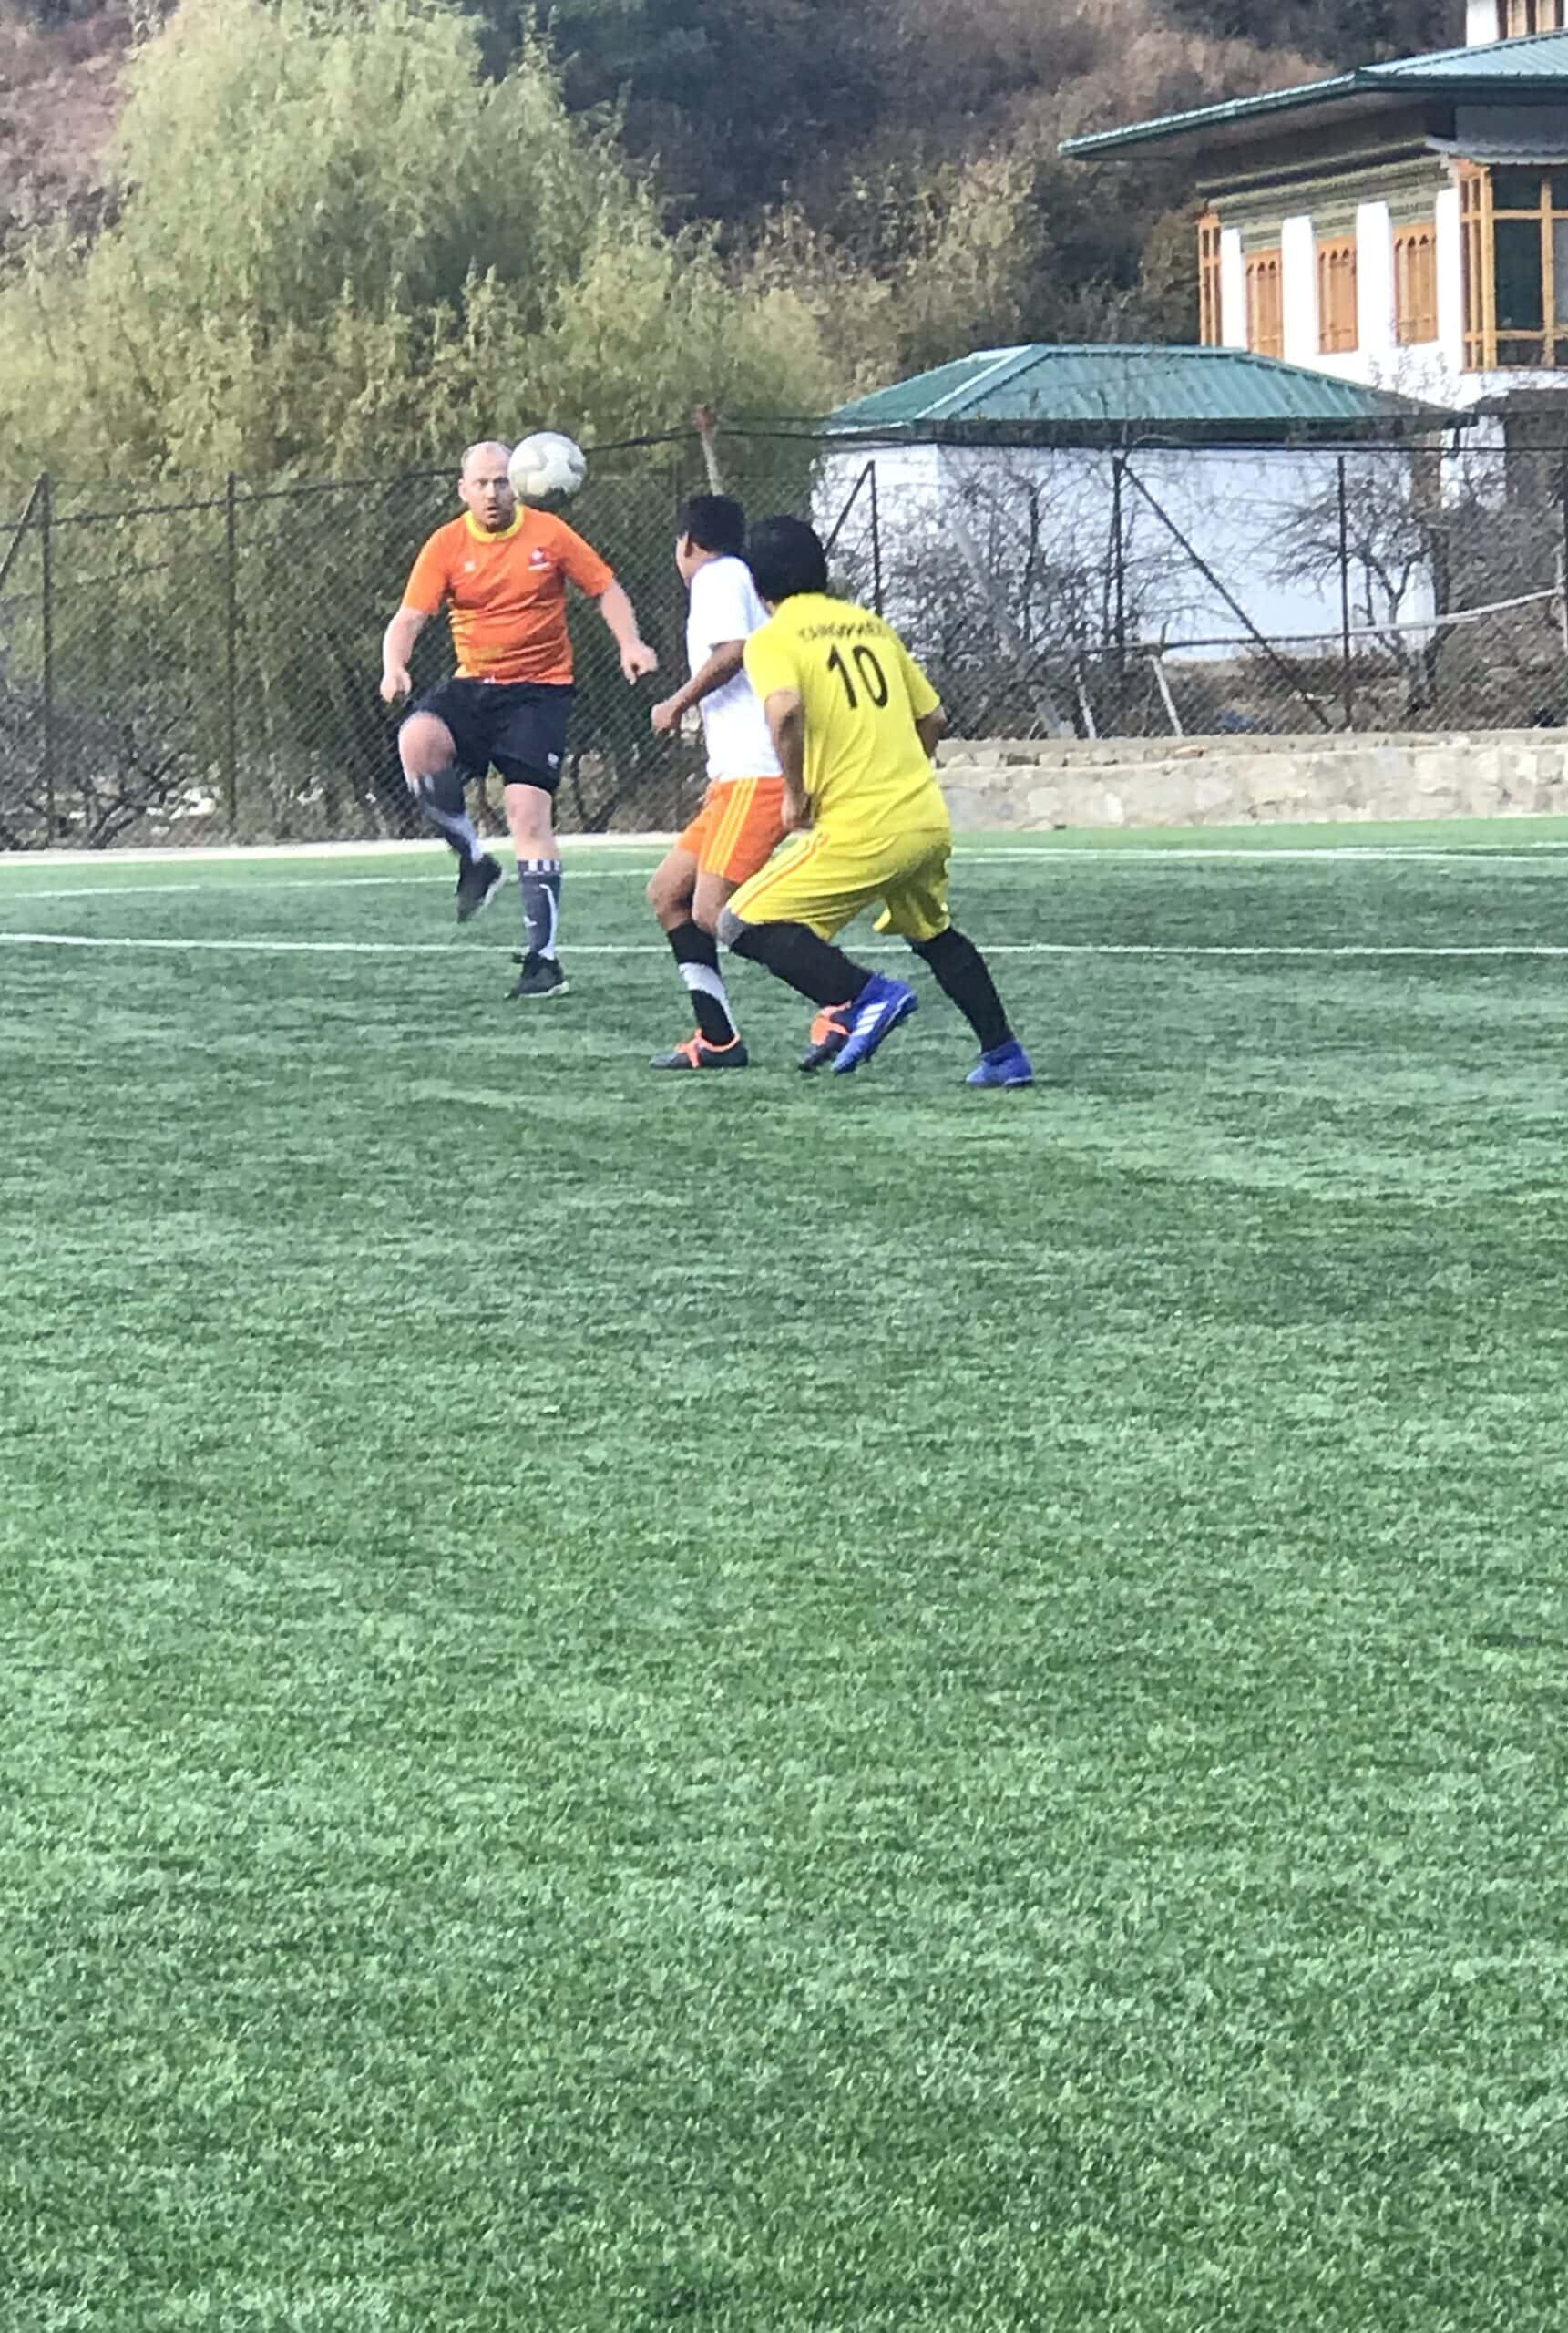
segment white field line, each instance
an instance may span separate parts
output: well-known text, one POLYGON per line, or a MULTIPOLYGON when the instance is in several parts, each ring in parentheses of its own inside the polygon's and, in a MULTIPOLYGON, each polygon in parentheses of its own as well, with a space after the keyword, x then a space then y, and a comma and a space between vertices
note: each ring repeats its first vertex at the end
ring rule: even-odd
MULTIPOLYGON (((1568 862, 1568 846, 1539 845, 1523 853, 1396 847, 1255 849, 1241 847, 1205 849, 1186 848, 957 850, 957 867, 1020 862, 1048 865, 1054 870, 1070 866, 1132 865, 1147 861, 1198 867, 1220 861, 1264 865, 1316 861, 1327 866, 1411 863, 1495 868, 1536 867, 1556 856, 1568 862)), ((238 879, 204 884, 200 868, 192 868, 190 880, 165 883, 93 883, 21 889, 6 888, 3 875, 12 868, 38 864, 51 855, 38 854, 29 862, 0 859, 0 905, 56 899, 210 893, 213 897, 235 894, 444 884, 449 879, 446 868, 406 874, 238 879)), ((581 869, 568 862, 565 872, 571 884, 642 879, 643 865, 581 869)))
MULTIPOLYGON (((90 854, 94 862, 108 865, 183 865, 198 870, 202 865, 221 862, 271 862, 432 855, 441 848, 439 840, 428 835, 416 838, 241 846, 237 845, 131 848, 90 854)), ((660 831, 606 835, 576 835, 560 838, 569 848, 590 850, 665 847, 674 837, 660 831)), ((79 848, 55 848, 34 852, 0 852, 0 868, 36 866, 80 867, 87 855, 79 848)))
MULTIPOLYGON (((1327 961, 1568 959, 1568 944, 1509 943, 1471 945, 1282 944, 1191 945, 1125 943, 987 942, 986 955, 1195 960, 1323 960, 1327 961)), ((323 940, 281 938, 149 938, 0 930, 0 945, 186 952, 209 951, 274 954, 409 954, 470 955, 477 961, 497 951, 466 947, 458 941, 323 940)), ((667 950, 657 942, 572 944, 565 952, 571 957, 665 956, 667 950)), ((900 957, 907 952, 901 944, 882 943, 856 952, 900 957)))
MULTIPOLYGON (((231 895, 299 890, 327 891, 354 888, 409 888, 418 885, 435 889, 438 879, 433 874, 419 875, 260 879, 237 879, 206 885, 199 879, 169 883, 90 884, 29 890, 9 890, 0 882, 0 907, 12 902, 108 897, 209 896, 214 899, 231 895)), ((566 870, 573 887, 584 882, 600 882, 642 877, 642 868, 617 869, 566 870)), ((442 888, 449 888, 449 879, 443 869, 439 878, 442 888)))
MULTIPOLYGON (((198 879, 203 867, 217 864, 272 864, 432 858, 442 848, 438 841, 427 836, 410 839, 282 844, 129 848, 88 853, 77 848, 0 852, 0 879, 9 870, 147 866, 186 868, 198 879)), ((1385 858, 1495 856, 1483 842, 1466 849, 1438 844, 1358 845, 1349 842, 1281 846, 1171 844, 1063 846, 1043 831, 1033 844, 1006 844, 992 829, 994 839, 970 851, 959 837, 958 856, 979 860, 1132 858, 1385 858)), ((559 840, 565 854, 663 851, 675 838, 673 831, 561 836, 559 840)), ((1562 829, 1562 840, 1511 841, 1510 850, 1532 857, 1568 849, 1568 821, 1545 817, 1497 824, 1535 824, 1562 829)), ((504 857, 512 849, 507 838, 489 838, 487 847, 504 857)))

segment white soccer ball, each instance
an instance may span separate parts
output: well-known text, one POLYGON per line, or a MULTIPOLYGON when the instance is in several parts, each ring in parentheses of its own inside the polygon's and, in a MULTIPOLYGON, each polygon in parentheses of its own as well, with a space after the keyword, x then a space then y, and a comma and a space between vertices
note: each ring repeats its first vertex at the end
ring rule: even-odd
POLYGON ((574 495, 583 484, 587 470, 586 456, 572 438, 556 431, 540 431, 528 436, 516 446, 509 458, 509 478, 514 490, 520 499, 531 503, 574 495))

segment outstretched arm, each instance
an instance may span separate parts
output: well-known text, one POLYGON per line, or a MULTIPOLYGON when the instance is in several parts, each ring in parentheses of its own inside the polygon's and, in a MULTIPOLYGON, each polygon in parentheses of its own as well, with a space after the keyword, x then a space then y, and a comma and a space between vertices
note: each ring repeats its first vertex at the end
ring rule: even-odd
POLYGON ((415 642, 429 620, 425 612, 405 605, 400 607, 386 629, 383 643, 383 673, 379 691, 384 702, 391 704, 411 694, 412 681, 408 666, 415 642))
POLYGON ((734 679, 743 667, 744 640, 739 639, 720 643, 681 689, 651 708, 651 725, 656 734, 666 734, 675 729, 685 713, 707 696, 734 679))
POLYGON ((598 599, 598 607, 619 648, 622 673, 630 684, 654 672, 659 664, 656 652, 641 638, 635 610, 629 596, 620 582, 612 582, 598 599))

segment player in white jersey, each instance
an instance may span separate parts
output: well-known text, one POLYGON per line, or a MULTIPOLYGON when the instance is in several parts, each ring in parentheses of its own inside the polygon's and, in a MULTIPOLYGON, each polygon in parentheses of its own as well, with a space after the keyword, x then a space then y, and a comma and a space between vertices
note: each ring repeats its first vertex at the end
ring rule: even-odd
POLYGON ((653 1060, 654 1068, 680 1071, 747 1066, 748 1058, 719 968, 715 927, 732 894, 764 865, 784 836, 784 782, 764 712, 743 668, 745 640, 768 619, 743 558, 746 522, 742 506, 728 497, 701 494, 688 503, 680 516, 675 563, 690 591, 687 643, 691 676, 683 687, 651 709, 652 726, 659 735, 673 732, 690 707, 701 710, 710 780, 702 807, 658 868, 648 887, 648 899, 667 938, 694 1008, 699 1028, 692 1038, 653 1060))

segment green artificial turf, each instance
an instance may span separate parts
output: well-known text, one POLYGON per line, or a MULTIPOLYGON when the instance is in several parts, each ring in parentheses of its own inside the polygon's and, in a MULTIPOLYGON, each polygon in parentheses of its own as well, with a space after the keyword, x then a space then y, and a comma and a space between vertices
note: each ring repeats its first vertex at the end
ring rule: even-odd
POLYGON ((643 1064, 689 1023, 641 895, 650 851, 572 854, 563 930, 569 1001, 507 1005, 514 900, 458 934, 442 858, 0 868, 2 1730, 0 1741, 0 2322, 8 2333, 1557 2333, 1568 2288, 1568 1239, 1563 1197, 1568 956, 1439 951, 1568 947, 1568 856, 1538 821, 1391 855, 969 846, 955 882, 960 921, 994 960, 1042 1075, 1033 1094, 967 1094, 968 1035, 937 994, 857 1079, 796 1075, 804 1012, 746 965, 733 983, 760 1065, 742 1078, 657 1079, 643 1064))

